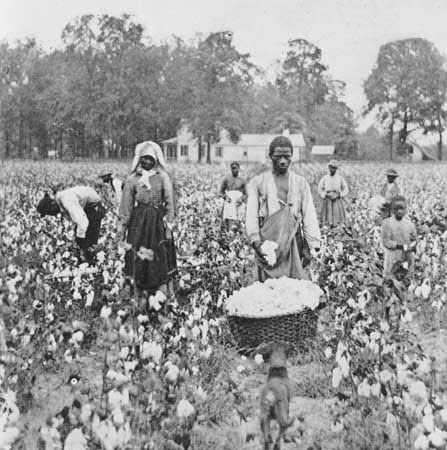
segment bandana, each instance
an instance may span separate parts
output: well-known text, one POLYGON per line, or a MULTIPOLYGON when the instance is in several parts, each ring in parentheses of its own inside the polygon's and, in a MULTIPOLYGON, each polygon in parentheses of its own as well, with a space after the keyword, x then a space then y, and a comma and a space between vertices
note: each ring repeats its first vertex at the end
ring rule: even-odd
POLYGON ((138 144, 135 149, 135 155, 134 159, 132 163, 132 173, 138 171, 141 175, 139 183, 140 185, 145 187, 149 190, 151 189, 150 178, 158 172, 158 167, 165 168, 165 163, 162 151, 159 145, 152 141, 145 141, 145 142, 138 144), (148 171, 143 169, 139 167, 140 159, 145 156, 150 156, 154 159, 156 164, 154 168, 148 171))
POLYGON ((164 169, 166 165, 164 159, 162 150, 158 144, 152 141, 145 141, 145 142, 138 144, 135 149, 135 155, 132 163, 131 172, 135 172, 139 164, 140 158, 143 156, 152 156, 156 162, 156 166, 157 165, 164 169))

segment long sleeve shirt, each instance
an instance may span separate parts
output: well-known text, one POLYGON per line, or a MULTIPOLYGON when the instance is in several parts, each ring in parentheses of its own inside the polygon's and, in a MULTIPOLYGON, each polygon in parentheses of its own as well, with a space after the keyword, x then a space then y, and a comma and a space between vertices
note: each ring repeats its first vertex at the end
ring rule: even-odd
MULTIPOLYGON (((281 208, 281 203, 278 197, 278 192, 273 173, 269 171, 254 177, 249 183, 247 187, 247 198, 246 229, 251 243, 261 239, 260 234, 259 219, 269 217, 281 208)), ((320 245, 321 235, 316 212, 309 184, 303 177, 290 171, 289 176, 289 187, 287 195, 287 202, 291 209, 292 213, 296 219, 302 222, 304 236, 308 243, 310 248, 318 248, 320 245)))
POLYGON ((123 188, 123 181, 118 178, 113 178, 111 182, 112 187, 115 194, 116 203, 117 207, 117 211, 119 214, 119 207, 121 203, 123 188))
POLYGON ((132 211, 136 203, 148 205, 152 205, 165 211, 165 216, 168 222, 174 221, 174 194, 172 184, 168 174, 162 170, 158 170, 155 174, 150 177, 150 190, 142 181, 142 177, 141 173, 137 172, 131 175, 126 181, 124 186, 122 198, 119 210, 119 219, 122 225, 127 226, 130 220, 132 211))
POLYGON ((407 245, 416 238, 416 229, 413 223, 406 217, 399 221, 393 216, 392 217, 385 219, 382 224, 381 233, 382 246, 384 247, 384 273, 390 273, 394 264, 395 263, 402 260, 404 254, 402 249, 397 249, 397 245, 407 245))
POLYGON ((398 185, 394 182, 392 183, 386 183, 382 188, 380 194, 384 197, 387 202, 391 202, 392 198, 400 194, 400 190, 398 185))
POLYGON ((79 238, 85 238, 89 223, 87 216, 84 210, 87 204, 100 202, 101 198, 93 188, 85 186, 76 186, 58 192, 55 197, 56 200, 63 212, 67 213, 76 226, 76 236, 79 238))
POLYGON ((347 184, 344 178, 337 173, 332 176, 327 173, 320 181, 318 187, 318 192, 321 198, 325 198, 328 192, 335 192, 339 194, 341 198, 345 197, 349 191, 347 184))

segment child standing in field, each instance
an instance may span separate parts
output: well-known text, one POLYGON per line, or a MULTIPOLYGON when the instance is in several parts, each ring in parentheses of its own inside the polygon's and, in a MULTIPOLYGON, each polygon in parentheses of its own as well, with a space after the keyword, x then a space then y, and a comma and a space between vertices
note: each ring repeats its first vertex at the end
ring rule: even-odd
POLYGON ((382 244, 384 248, 384 277, 395 275, 396 269, 396 264, 401 263, 407 271, 407 275, 411 275, 413 268, 413 259, 411 251, 414 247, 416 236, 416 229, 414 225, 406 215, 407 206, 405 197, 399 195, 393 198, 391 206, 392 215, 384 220, 382 225, 381 234, 382 244))

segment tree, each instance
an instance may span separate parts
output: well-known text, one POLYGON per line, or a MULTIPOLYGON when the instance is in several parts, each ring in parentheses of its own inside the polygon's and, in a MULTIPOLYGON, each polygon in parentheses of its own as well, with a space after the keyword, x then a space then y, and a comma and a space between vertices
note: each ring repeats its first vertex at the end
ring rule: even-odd
POLYGON ((303 132, 306 139, 309 143, 334 144, 347 156, 353 156, 354 140, 354 127, 353 114, 343 100, 342 101, 346 84, 331 77, 327 66, 322 63, 322 53, 321 49, 305 39, 296 39, 288 41, 288 50, 285 60, 281 63, 280 70, 276 80, 280 99, 283 101, 281 113, 277 115, 277 121, 286 127, 297 132, 303 132))
POLYGON ((35 104, 33 96, 33 92, 29 87, 30 72, 36 59, 38 58, 41 51, 34 39, 28 39, 23 42, 18 41, 15 47, 11 47, 6 43, 0 44, 0 82, 1 122, 4 134, 5 146, 5 156, 8 157, 13 150, 16 150, 19 157, 25 156, 24 151, 27 147, 30 153, 32 142, 32 131, 30 126, 31 120, 35 114, 34 108, 35 104))
MULTIPOLYGON (((388 127, 390 135, 390 157, 393 158, 393 138, 395 126, 399 127, 398 135, 399 141, 398 150, 406 148, 408 135, 428 120, 427 111, 432 111, 436 117, 435 111, 439 111, 440 97, 433 94, 438 89, 437 80, 432 76, 434 72, 442 70, 442 59, 434 45, 430 42, 421 38, 411 38, 387 43, 380 48, 376 63, 371 73, 364 84, 364 90, 368 100, 368 105, 364 114, 376 110, 378 121, 388 127), (434 103, 438 102, 436 107, 434 103)), ((433 124, 433 114, 429 121, 433 124)))
POLYGON ((300 112, 305 116, 317 105, 324 103, 326 97, 329 91, 328 85, 326 81, 326 76, 328 68, 321 62, 322 54, 321 49, 305 39, 294 39, 288 41, 288 49, 286 57, 282 63, 280 72, 276 79, 276 83, 280 90, 280 94, 284 97, 288 98, 295 97, 295 103, 298 103, 300 112))
POLYGON ((426 85, 427 91, 424 95, 431 100, 422 104, 421 109, 421 118, 419 122, 425 133, 436 132, 438 135, 438 159, 443 160, 443 133, 445 129, 445 124, 447 117, 447 70, 445 57, 436 52, 429 62, 433 65, 427 68, 431 74, 431 83, 426 85))
POLYGON ((207 163, 211 160, 210 150, 212 142, 218 142, 224 129, 228 132, 231 140, 237 142, 241 133, 247 88, 253 83, 253 78, 258 69, 250 62, 249 55, 240 53, 234 46, 232 42, 232 33, 228 31, 212 33, 205 39, 199 41, 196 55, 194 59, 195 81, 193 88, 194 104, 186 118, 194 135, 198 137, 200 143, 203 139, 207 145, 207 163))

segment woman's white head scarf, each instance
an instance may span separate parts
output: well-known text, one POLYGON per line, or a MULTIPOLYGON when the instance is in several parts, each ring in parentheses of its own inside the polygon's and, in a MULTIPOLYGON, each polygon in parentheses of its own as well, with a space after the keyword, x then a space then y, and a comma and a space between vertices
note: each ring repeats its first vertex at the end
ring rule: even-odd
POLYGON ((145 141, 145 142, 137 144, 135 151, 135 155, 132 163, 131 172, 135 172, 139 164, 141 157, 145 156, 149 156, 153 157, 156 162, 156 165, 164 169, 166 168, 166 165, 161 147, 156 143, 152 141, 145 141))

